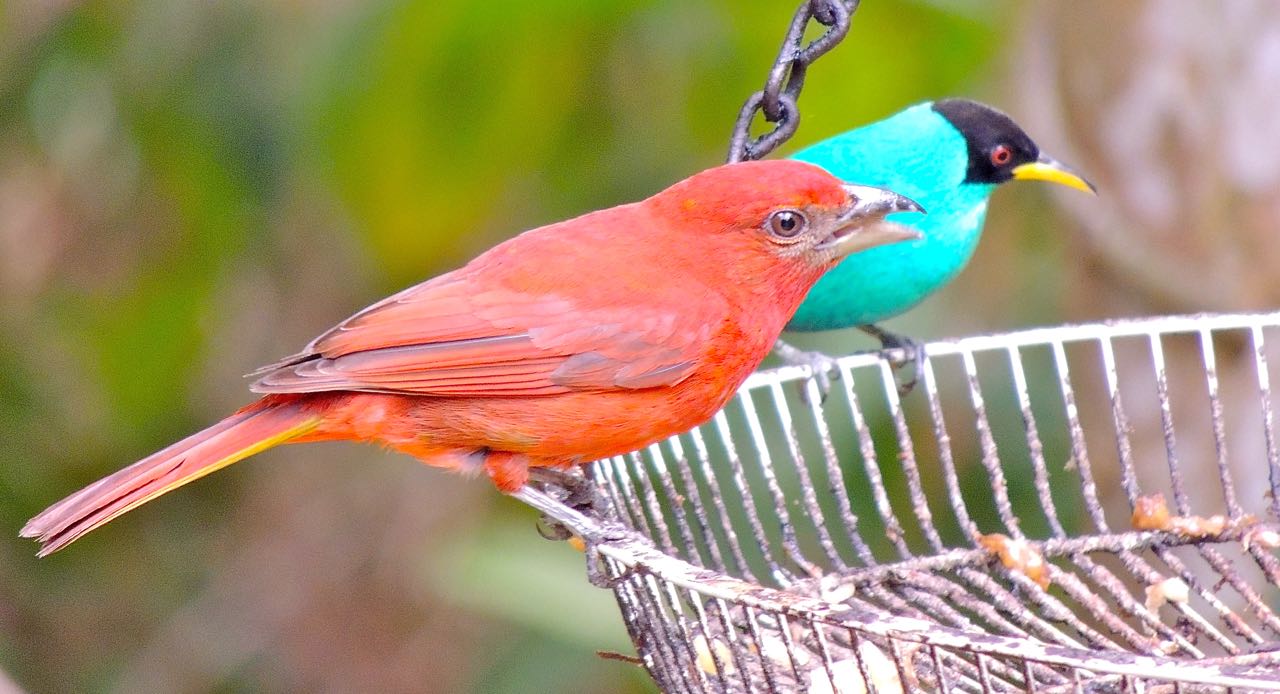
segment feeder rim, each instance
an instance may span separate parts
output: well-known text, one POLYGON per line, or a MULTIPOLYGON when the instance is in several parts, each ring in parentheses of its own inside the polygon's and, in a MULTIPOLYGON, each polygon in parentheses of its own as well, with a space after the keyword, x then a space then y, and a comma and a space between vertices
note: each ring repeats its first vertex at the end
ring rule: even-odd
MULTIPOLYGON (((1273 327, 1280 322, 1280 310, 1262 312, 1216 313, 1211 312, 1180 315, 1128 318, 1044 327, 958 338, 946 338, 924 344, 923 348, 928 356, 935 357, 998 350, 1007 350, 1031 346, 1043 346, 1128 337, 1153 337, 1182 333, 1200 333, 1206 335, 1216 330, 1273 327)), ((744 383, 741 390, 748 390, 807 378, 812 374, 808 365, 793 365, 758 371, 752 374, 744 383)), ((900 348, 852 353, 835 359, 841 371, 875 365, 884 359, 899 359, 905 356, 900 348)))
POLYGON ((795 596, 779 590, 754 584, 693 565, 658 551, 637 533, 617 524, 602 524, 552 498, 548 494, 527 485, 511 496, 559 521, 587 541, 589 562, 595 560, 592 554, 607 558, 626 568, 714 599, 739 604, 767 613, 781 614, 895 640, 1058 666, 1106 674, 1229 687, 1245 687, 1257 691, 1280 691, 1280 680, 1268 675, 1246 676, 1224 673, 1219 666, 1247 666, 1248 655, 1193 662, 1169 657, 1112 652, 1053 645, 1033 638, 1016 638, 955 629, 919 619, 868 610, 852 610, 847 606, 817 598, 795 596))

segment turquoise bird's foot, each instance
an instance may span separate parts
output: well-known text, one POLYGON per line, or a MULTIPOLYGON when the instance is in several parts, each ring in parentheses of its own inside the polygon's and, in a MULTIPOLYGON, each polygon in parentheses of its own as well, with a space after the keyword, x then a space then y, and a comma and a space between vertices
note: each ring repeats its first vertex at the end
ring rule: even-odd
MULTIPOLYGON (((818 389, 821 402, 825 401, 831 389, 833 376, 838 376, 840 372, 836 358, 817 351, 803 350, 787 343, 780 339, 775 343, 774 351, 786 364, 797 366, 805 366, 809 367, 814 382, 818 389)), ((802 395, 807 398, 807 391, 802 391, 802 395)))
POLYGON ((900 396, 905 396, 911 392, 924 372, 924 363, 926 355, 923 343, 907 336, 891 332, 873 324, 859 325, 859 329, 877 339, 881 342, 882 351, 898 351, 890 360, 895 370, 901 370, 909 363, 913 365, 913 370, 910 379, 898 383, 898 389, 900 396))

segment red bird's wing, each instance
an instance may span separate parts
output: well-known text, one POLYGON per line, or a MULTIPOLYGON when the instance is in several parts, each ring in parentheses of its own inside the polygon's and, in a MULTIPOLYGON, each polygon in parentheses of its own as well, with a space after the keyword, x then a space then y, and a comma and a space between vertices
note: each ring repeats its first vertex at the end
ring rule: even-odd
POLYGON ((581 390, 641 389, 678 383, 692 373, 723 313, 712 299, 700 302, 701 309, 640 306, 585 307, 571 298, 484 286, 466 277, 452 273, 418 285, 365 309, 313 341, 302 353, 261 369, 252 390, 263 393, 294 393, 345 390, 441 396, 512 396, 545 395, 581 390))

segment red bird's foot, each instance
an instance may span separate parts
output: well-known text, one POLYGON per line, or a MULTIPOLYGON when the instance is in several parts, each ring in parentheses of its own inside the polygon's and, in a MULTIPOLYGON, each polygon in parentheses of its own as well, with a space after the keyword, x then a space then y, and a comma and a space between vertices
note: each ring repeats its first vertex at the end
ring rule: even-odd
POLYGON ((504 493, 511 494, 517 491, 527 483, 529 478, 529 459, 526 455, 506 452, 490 452, 487 456, 485 462, 485 470, 496 487, 504 493))
POLYGON ((598 490, 594 483, 588 478, 582 466, 575 463, 566 468, 540 466, 532 468, 529 474, 530 482, 540 483, 545 491, 570 508, 581 511, 599 508, 598 490))

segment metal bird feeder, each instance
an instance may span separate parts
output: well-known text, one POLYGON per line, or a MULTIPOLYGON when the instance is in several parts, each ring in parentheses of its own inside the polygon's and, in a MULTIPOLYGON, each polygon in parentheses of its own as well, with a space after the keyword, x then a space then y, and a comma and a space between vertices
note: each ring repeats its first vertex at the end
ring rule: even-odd
MULTIPOLYGON (((840 360, 840 386, 825 401, 804 366, 758 372, 711 423, 631 455, 594 462, 577 481, 527 486, 516 495, 585 540, 592 582, 612 588, 643 664, 665 692, 1207 692, 1280 691, 1280 444, 1275 437, 1270 366, 1280 360, 1280 313, 1162 318, 1054 328, 928 344, 916 391, 900 397, 889 353, 853 355, 840 360)), ((808 67, 846 36, 857 0, 808 0, 799 7, 764 86, 744 104, 731 137, 730 161, 764 157, 794 133, 799 117, 797 101, 808 67), (773 127, 751 137, 757 114, 773 127), (826 29, 805 44, 811 21, 826 29)))
POLYGON ((595 462, 572 494, 556 486, 527 487, 517 495, 586 540, 590 574, 612 589, 643 664, 665 692, 1167 692, 1280 691, 1280 525, 1280 458, 1273 414, 1271 366, 1280 358, 1280 313, 1161 318, 1055 328, 931 343, 916 390, 901 398, 893 369, 883 353, 841 358, 838 384, 824 402, 804 366, 755 373, 727 409, 699 429, 628 456, 595 462))

